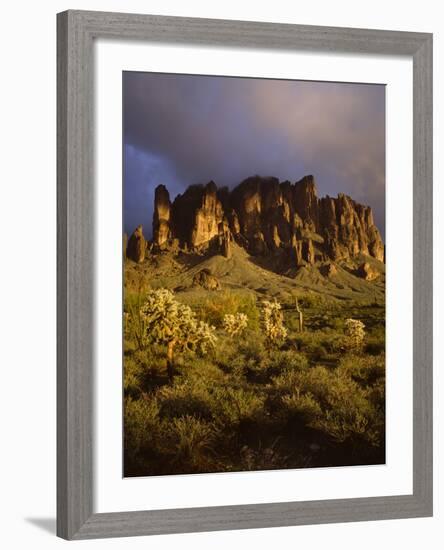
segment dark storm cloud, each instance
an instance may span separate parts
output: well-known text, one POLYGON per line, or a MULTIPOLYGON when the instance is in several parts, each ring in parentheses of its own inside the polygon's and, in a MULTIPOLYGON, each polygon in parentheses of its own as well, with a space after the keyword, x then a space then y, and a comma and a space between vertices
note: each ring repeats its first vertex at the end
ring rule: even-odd
POLYGON ((149 236, 151 228, 153 188, 160 183, 165 183, 173 197, 192 183, 205 183, 212 179, 218 184, 232 187, 251 174, 271 175, 294 182, 306 174, 314 174, 320 195, 346 193, 358 201, 373 207, 377 225, 384 233, 385 199, 385 88, 380 85, 348 84, 141 73, 128 73, 124 74, 124 131, 125 175, 124 197, 125 230, 130 233, 138 223, 143 223, 149 236))

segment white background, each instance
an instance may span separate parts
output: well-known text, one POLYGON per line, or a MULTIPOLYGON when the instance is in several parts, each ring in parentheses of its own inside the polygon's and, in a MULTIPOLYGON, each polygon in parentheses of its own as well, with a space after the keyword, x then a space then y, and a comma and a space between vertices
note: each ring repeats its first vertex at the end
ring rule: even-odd
MULTIPOLYGON (((172 1, 78 1, 74 4, 49 0, 45 2, 16 2, 2 6, 2 83, 0 87, 2 174, 1 220, 3 241, 1 282, 2 296, 2 396, 0 400, 2 427, 1 541, 4 548, 54 548, 66 543, 54 537, 55 497, 55 12, 68 8, 125 11, 195 16, 435 32, 435 213, 442 212, 444 205, 439 183, 444 178, 443 163, 437 156, 444 146, 442 138, 444 125, 442 103, 444 78, 443 53, 443 20, 438 1, 424 0, 419 4, 407 1, 384 1, 360 2, 341 0, 304 3, 276 1, 261 4, 257 1, 232 2, 172 1)), ((82 548, 108 548, 147 547, 159 549, 248 547, 267 548, 273 545, 336 549, 367 549, 396 547, 437 549, 442 547, 444 524, 442 509, 444 493, 439 462, 443 463, 442 442, 437 429, 444 421, 440 401, 443 397, 442 373, 435 369, 435 518, 245 531, 82 542, 82 548)), ((436 284, 435 317, 435 362, 438 368, 444 357, 438 335, 442 332, 443 291, 436 284)), ((443 280, 442 239, 435 238, 436 281, 443 280)), ((442 232, 442 223, 436 214, 435 236, 442 232)))
POLYGON ((300 52, 275 52, 252 50, 174 46, 106 40, 96 44, 95 138, 96 142, 96 247, 98 252, 96 280, 97 304, 96 308, 95 407, 95 511, 102 512, 241 504, 408 494, 412 494, 412 343, 404 337, 412 331, 412 240, 404 237, 412 234, 412 61, 407 59, 300 52), (122 327, 121 322, 121 249, 108 244, 120 242, 121 228, 117 222, 122 212, 122 138, 120 130, 122 117, 122 69, 265 77, 386 83, 386 138, 387 178, 386 197, 388 216, 386 227, 387 271, 387 461, 385 465, 358 467, 290 470, 122 479, 121 439, 115 435, 122 431, 121 388, 122 327))

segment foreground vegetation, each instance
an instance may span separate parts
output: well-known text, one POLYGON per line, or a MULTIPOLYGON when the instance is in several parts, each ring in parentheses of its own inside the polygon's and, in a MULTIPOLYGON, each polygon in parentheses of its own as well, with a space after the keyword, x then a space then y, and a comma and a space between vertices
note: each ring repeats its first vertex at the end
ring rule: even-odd
POLYGON ((264 301, 253 291, 237 290, 178 292, 145 290, 125 293, 124 405, 125 475, 129 476, 371 464, 385 463, 385 368, 384 307, 379 303, 327 299, 320 294, 309 293, 264 301), (298 309, 304 313, 304 330, 300 332, 296 298, 298 309), (162 321, 162 310, 168 311, 167 322, 162 321))

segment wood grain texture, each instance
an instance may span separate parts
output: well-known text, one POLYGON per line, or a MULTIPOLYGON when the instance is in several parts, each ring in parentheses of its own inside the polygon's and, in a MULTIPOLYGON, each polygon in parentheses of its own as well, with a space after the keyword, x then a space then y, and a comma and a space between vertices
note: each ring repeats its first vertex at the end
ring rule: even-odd
POLYGON ((75 539, 237 529, 428 516, 432 514, 432 89, 432 35, 425 33, 323 27, 96 12, 69 11, 58 15, 57 23, 58 71, 58 160, 57 164, 58 194, 58 270, 57 435, 57 534, 66 539, 75 539), (409 56, 413 57, 414 125, 414 319, 413 344, 414 348, 413 495, 332 500, 97 514, 93 514, 93 420, 92 416, 94 357, 94 250, 92 236, 94 232, 93 133, 93 41, 98 38, 133 39, 159 42, 260 48, 409 56))
POLYGON ((431 515, 433 506, 433 359, 433 234, 433 55, 432 37, 430 34, 413 56, 413 204, 413 287, 414 291, 413 302, 413 413, 413 463, 414 473, 413 477, 414 493, 421 499, 431 515))
POLYGON ((200 18, 192 18, 138 14, 74 11, 71 12, 94 37, 107 38, 136 39, 148 41, 228 46, 239 46, 257 48, 270 48, 326 51, 399 55, 413 55, 420 47, 428 35, 424 33, 300 25, 200 18))
POLYGON ((58 505, 57 510, 57 533, 64 538, 72 538, 92 513, 92 389, 93 367, 93 267, 94 255, 92 235, 94 231, 92 154, 93 150, 92 106, 92 40, 70 12, 58 15, 58 240, 58 344, 57 385, 58 389, 57 412, 58 455, 57 468, 58 505))

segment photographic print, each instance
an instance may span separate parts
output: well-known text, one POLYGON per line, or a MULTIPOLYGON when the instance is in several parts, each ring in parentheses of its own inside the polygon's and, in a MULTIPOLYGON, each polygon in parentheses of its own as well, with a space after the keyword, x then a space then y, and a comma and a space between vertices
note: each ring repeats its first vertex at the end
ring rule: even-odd
POLYGON ((127 477, 385 464, 385 85, 135 72, 123 72, 123 405, 124 423, 123 475, 127 477))

